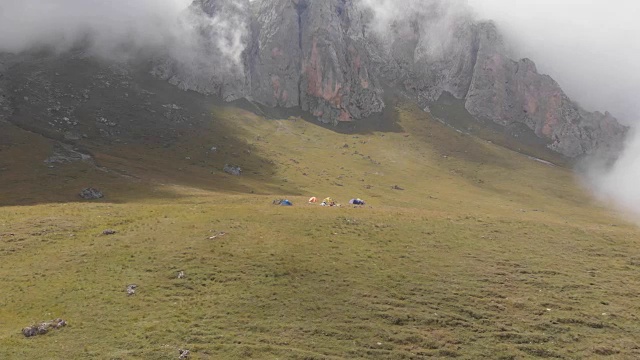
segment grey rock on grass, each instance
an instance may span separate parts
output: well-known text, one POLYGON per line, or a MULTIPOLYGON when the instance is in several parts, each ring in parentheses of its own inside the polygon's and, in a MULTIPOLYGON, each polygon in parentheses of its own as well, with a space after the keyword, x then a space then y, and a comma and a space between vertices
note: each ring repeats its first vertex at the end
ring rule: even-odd
POLYGON ((100 190, 90 187, 82 190, 79 194, 80 197, 87 200, 92 200, 99 199, 104 197, 104 195, 100 190))

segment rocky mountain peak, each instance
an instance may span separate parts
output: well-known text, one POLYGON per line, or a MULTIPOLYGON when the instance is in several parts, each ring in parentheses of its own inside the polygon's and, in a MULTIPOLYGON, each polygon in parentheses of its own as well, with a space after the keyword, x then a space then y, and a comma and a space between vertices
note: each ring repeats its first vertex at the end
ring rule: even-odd
MULTIPOLYGON (((531 59, 512 59, 499 29, 493 22, 477 21, 468 13, 452 15, 442 1, 427 1, 406 16, 397 16, 381 21, 365 0, 195 0, 183 20, 198 28, 199 39, 192 39, 188 47, 174 49, 175 54, 160 56, 153 61, 152 74, 182 89, 217 96, 226 101, 245 99, 267 107, 300 108, 324 123, 362 121, 385 108, 385 88, 409 96, 425 109, 448 93, 463 102, 466 109, 474 118, 504 126, 522 125, 555 151, 572 158, 594 153, 600 149, 615 150, 621 146, 628 129, 607 113, 588 112, 571 100, 551 77, 539 73, 531 59)), ((3 103, 2 85, 2 64, 0 64, 0 111, 3 103)))

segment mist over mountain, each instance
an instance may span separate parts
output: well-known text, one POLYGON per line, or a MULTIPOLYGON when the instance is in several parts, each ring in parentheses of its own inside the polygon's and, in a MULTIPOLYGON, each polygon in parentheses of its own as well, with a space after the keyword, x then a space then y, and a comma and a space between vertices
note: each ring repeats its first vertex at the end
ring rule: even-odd
POLYGON ((636 123, 640 113, 637 97, 640 92, 640 63, 636 60, 640 54, 640 42, 631 40, 640 35, 640 25, 637 21, 637 16, 640 12, 640 2, 621 0, 609 2, 594 0, 566 0, 562 1, 544 0, 525 0, 517 1, 495 0, 468 0, 480 18, 491 19, 497 23, 510 44, 512 50, 517 57, 527 57, 535 60, 541 72, 549 74, 556 79, 567 93, 588 110, 610 111, 623 122, 631 124, 636 123))
POLYGON ((5 1, 0 3, 0 51, 16 53, 34 49, 41 49, 62 53, 78 47, 85 49, 87 55, 99 57, 106 60, 123 61, 134 59, 146 59, 155 57, 168 58, 193 71, 206 72, 214 65, 223 66, 227 69, 236 66, 244 49, 247 24, 241 24, 227 13, 211 16, 192 6, 192 0, 137 0, 133 1, 117 0, 53 0, 44 2, 37 0, 5 1))
MULTIPOLYGON (((400 89, 426 109, 446 92, 461 100, 469 114, 507 128, 523 129, 538 137, 547 147, 573 159, 594 154, 603 149, 617 153, 628 130, 615 119, 633 126, 640 110, 634 98, 640 89, 640 65, 633 60, 640 54, 640 44, 631 40, 640 33, 633 16, 640 6, 627 0, 609 6, 595 1, 553 1, 449 0, 359 0, 355 1, 261 0, 143 0, 133 1, 28 0, 0 2, 0 52, 19 53, 34 49, 46 49, 62 54, 72 49, 82 49, 85 55, 113 61, 149 60, 153 65, 149 72, 181 88, 219 96, 225 100, 245 99, 269 107, 300 108, 326 124, 362 120, 385 109, 385 87, 400 89)), ((590 181, 603 196, 640 202, 640 192, 627 180, 640 178, 640 165, 635 164, 639 140, 632 136, 620 160, 612 167, 591 169, 590 181)))
POLYGON ((640 55, 640 42, 633 40, 640 36, 640 23, 636 20, 640 10, 640 2, 622 0, 607 2, 592 0, 538 1, 468 0, 480 16, 496 21, 511 44, 515 54, 535 59, 541 71, 551 74, 571 96, 587 109, 610 111, 624 123, 631 125, 634 129, 626 143, 624 152, 613 166, 604 166, 596 162, 586 165, 587 181, 599 198, 609 201, 636 216, 640 215, 640 189, 637 185, 640 180, 640 139, 637 128, 640 118, 640 64, 637 60, 640 55))

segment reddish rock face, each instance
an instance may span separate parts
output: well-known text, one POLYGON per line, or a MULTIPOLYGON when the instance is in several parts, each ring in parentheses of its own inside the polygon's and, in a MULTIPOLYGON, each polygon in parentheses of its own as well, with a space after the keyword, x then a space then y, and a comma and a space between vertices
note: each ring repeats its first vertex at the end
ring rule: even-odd
POLYGON ((598 113, 589 113, 570 100, 555 81, 549 76, 539 74, 533 62, 527 58, 517 62, 509 59, 503 46, 501 37, 492 23, 486 23, 479 26, 479 48, 472 82, 466 98, 466 108, 472 115, 490 120, 505 125, 516 122, 525 124, 538 136, 548 141, 550 148, 569 157, 574 157, 595 152, 600 148, 614 148, 621 145, 627 131, 627 127, 621 126, 614 118, 598 113))
POLYGON ((382 90, 378 82, 369 76, 369 53, 363 48, 366 42, 361 31, 360 10, 351 1, 329 0, 327 1, 306 1, 300 14, 302 62, 301 91, 300 96, 302 109, 321 114, 320 121, 333 123, 366 117, 383 109, 382 90))
POLYGON ((249 68, 252 99, 268 106, 300 107, 310 112, 324 122, 336 122, 362 118, 382 110, 383 104, 381 99, 382 91, 376 81, 369 77, 368 53, 363 49, 362 32, 354 27, 359 26, 360 12, 351 1, 333 0, 324 1, 290 0, 260 1, 257 10, 257 19, 250 50, 249 68))
POLYGON ((360 120, 384 109, 382 84, 401 87, 422 105, 437 100, 445 91, 465 101, 465 107, 472 115, 506 126, 515 123, 522 123, 547 142, 550 148, 569 157, 575 157, 591 153, 602 147, 613 148, 621 142, 628 130, 608 114, 586 112, 568 98, 556 82, 548 76, 539 74, 534 63, 527 59, 515 61, 510 58, 501 36, 493 23, 476 21, 465 15, 447 22, 449 38, 442 42, 442 32, 431 33, 439 15, 426 8, 407 18, 395 19, 386 35, 370 31, 372 15, 360 0, 255 0, 197 0, 208 15, 232 13, 243 24, 251 24, 250 35, 244 57, 243 79, 226 75, 184 78, 172 73, 165 77, 186 89, 219 94, 228 101, 244 97, 266 106, 299 107, 326 123, 360 120), (253 9, 240 15, 236 9, 244 7, 253 9))

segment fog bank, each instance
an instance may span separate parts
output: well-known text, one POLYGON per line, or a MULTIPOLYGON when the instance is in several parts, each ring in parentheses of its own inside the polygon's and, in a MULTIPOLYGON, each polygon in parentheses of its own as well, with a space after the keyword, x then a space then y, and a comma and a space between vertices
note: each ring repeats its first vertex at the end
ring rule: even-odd
POLYGON ((112 60, 123 60, 143 56, 161 56, 168 57, 185 66, 196 64, 199 70, 207 70, 206 62, 231 66, 238 63, 243 50, 247 25, 231 14, 221 14, 211 17, 191 6, 191 0, 0 0, 0 51, 16 53, 35 48, 44 48, 61 53, 80 45, 91 55, 112 60))

